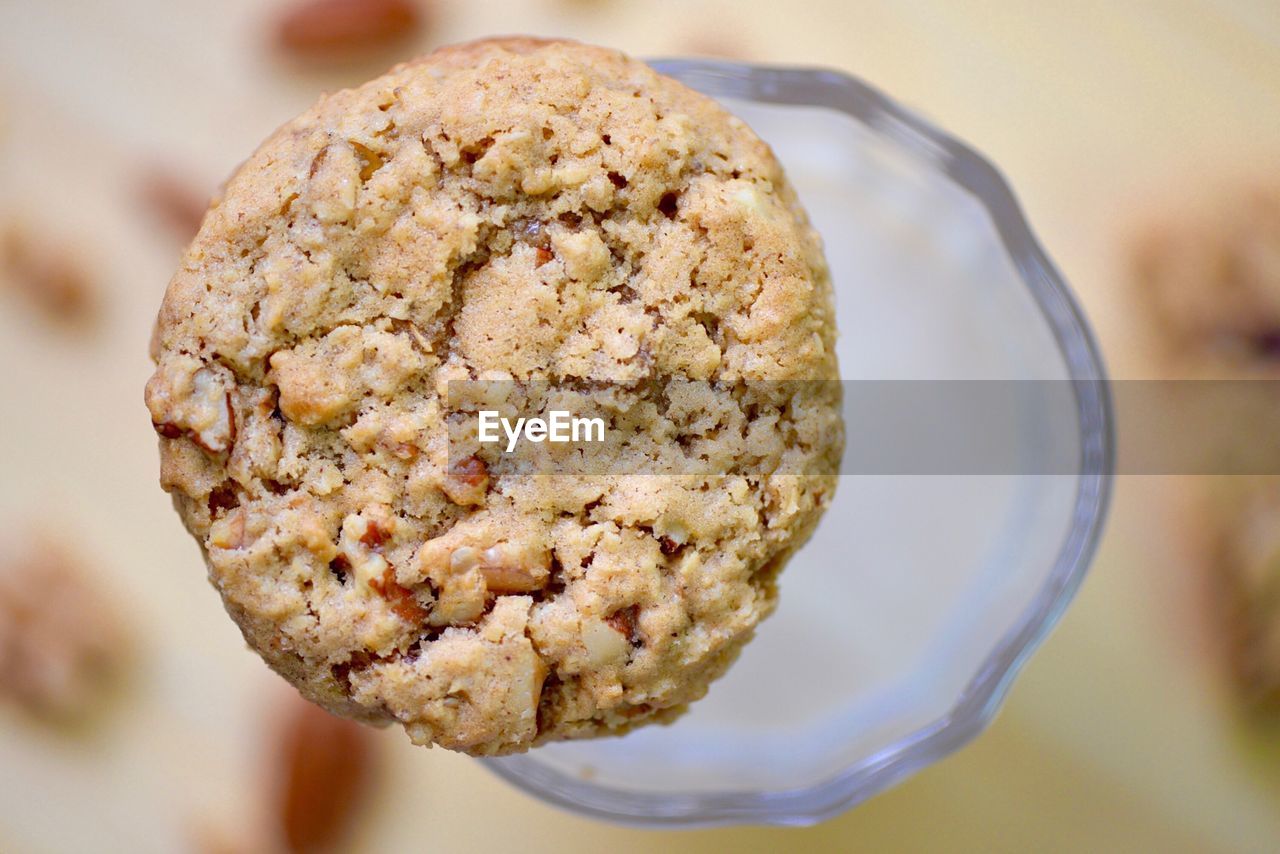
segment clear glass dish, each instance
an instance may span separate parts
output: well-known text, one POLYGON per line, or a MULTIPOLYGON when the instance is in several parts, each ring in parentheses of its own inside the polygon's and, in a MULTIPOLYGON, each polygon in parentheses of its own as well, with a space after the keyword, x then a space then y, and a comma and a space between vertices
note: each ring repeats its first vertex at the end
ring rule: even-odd
MULTIPOLYGON (((1020 666, 1061 614, 1082 579, 1095 549, 1108 501, 1113 455, 1110 406, 1103 366, 1089 329, 1067 286, 1037 244, 1006 182, 984 158, 856 79, 837 72, 763 67, 713 61, 668 60, 652 63, 660 70, 722 101, 774 147, 824 240, 836 287, 841 370, 846 380, 1053 380, 1069 390, 1068 414, 1033 395, 1008 431, 1027 467, 1005 474, 846 475, 817 533, 781 575, 781 603, 727 675, 671 727, 647 727, 626 736, 549 745, 519 756, 484 761, 500 776, 538 798, 583 815, 647 827, 699 826, 741 823, 808 824, 832 817, 962 746, 991 722, 1020 666), (1070 471, 1035 464, 1038 457, 1060 453, 1065 440, 1072 450, 1070 471)), ((855 416, 846 427, 851 449, 860 439, 855 416)))

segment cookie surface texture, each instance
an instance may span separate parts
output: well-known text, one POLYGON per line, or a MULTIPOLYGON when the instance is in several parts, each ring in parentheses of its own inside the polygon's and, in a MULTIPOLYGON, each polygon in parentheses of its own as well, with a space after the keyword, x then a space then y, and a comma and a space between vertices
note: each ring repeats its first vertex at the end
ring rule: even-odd
POLYGON ((676 716, 724 671, 776 602, 775 576, 830 502, 842 443, 831 288, 819 242, 771 152, 748 127, 711 101, 614 50, 518 38, 454 46, 398 67, 364 86, 331 95, 274 134, 239 170, 208 214, 167 291, 155 331, 146 401, 161 444, 162 482, 204 552, 211 580, 251 647, 310 699, 348 718, 403 725, 413 741, 483 755, 517 752, 547 740, 612 733, 676 716), (698 455, 712 471, 654 476, 638 468, 575 476, 537 476, 504 471, 500 448, 461 458, 451 453, 445 422, 448 385, 459 380, 562 384, 599 390, 614 418, 645 438, 656 471, 677 456, 698 455))

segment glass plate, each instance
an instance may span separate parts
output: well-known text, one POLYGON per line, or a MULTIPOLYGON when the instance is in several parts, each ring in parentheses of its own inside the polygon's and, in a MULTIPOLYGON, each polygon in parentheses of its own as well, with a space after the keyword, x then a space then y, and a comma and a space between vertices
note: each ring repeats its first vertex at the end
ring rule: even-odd
MULTIPOLYGON (((846 380, 1049 380, 1068 390, 1067 412, 1032 394, 1004 428, 1026 466, 1011 474, 846 474, 818 531, 780 577, 781 603, 726 676, 673 725, 645 727, 625 736, 552 744, 519 756, 484 760, 497 774, 528 793, 579 814, 641 826, 691 826, 741 823, 808 824, 832 817, 964 745, 991 721, 1021 664, 1056 621, 1080 583, 1094 552, 1108 501, 1113 455, 1110 405, 1103 366, 1085 320, 1067 287, 1033 237, 1006 182, 984 158, 853 77, 830 71, 763 67, 715 61, 665 60, 652 66, 723 102, 772 145, 823 238, 836 289, 841 371, 846 380), (1036 461, 1061 452, 1066 442, 1072 463, 1066 470, 1036 461)), ((846 411, 848 444, 856 451, 860 437, 858 418, 846 411)))

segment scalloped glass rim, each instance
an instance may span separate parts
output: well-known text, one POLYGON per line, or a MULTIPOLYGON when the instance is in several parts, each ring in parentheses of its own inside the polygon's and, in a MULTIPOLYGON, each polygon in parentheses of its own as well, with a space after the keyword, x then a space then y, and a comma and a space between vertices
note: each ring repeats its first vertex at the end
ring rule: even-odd
POLYGON ((483 761, 498 776, 543 801, 581 815, 644 827, 689 827, 755 823, 804 826, 831 818, 960 748, 986 728, 1002 704, 1015 674, 1057 621, 1078 588, 1096 550, 1109 502, 1114 464, 1112 410, 1104 364, 1086 320, 1070 290, 1036 240, 1007 182, 990 162, 975 151, 852 76, 832 70, 760 66, 722 61, 670 59, 649 62, 655 69, 709 95, 788 105, 822 107, 842 112, 917 155, 926 158, 985 207, 1013 264, 1050 325, 1076 392, 1081 442, 1080 479, 1069 530, 1047 582, 1023 617, 987 657, 949 712, 899 741, 817 785, 778 791, 710 793, 637 793, 596 785, 548 768, 527 756, 483 761))

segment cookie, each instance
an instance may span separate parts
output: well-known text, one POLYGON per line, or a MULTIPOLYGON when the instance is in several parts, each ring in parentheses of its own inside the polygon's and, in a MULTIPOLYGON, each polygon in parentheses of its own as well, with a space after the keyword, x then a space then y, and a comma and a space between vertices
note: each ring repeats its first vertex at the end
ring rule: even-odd
POLYGON ((401 723, 413 741, 482 755, 515 752, 549 740, 613 733, 676 716, 724 671, 777 601, 776 576, 831 501, 842 443, 831 287, 819 240, 769 149, 746 125, 713 102, 618 52, 566 42, 513 38, 448 47, 322 101, 273 135, 239 170, 208 214, 166 293, 152 342, 156 368, 145 397, 160 440, 162 484, 205 553, 211 579, 250 645, 313 702, 360 721, 401 723), (589 390, 614 421, 651 440, 654 457, 699 454, 715 471, 658 476, 643 467, 553 477, 513 471, 494 445, 481 454, 453 453, 446 424, 450 383, 475 380, 589 390))
MULTIPOLYGON (((1149 233, 1135 251, 1134 280, 1139 303, 1163 376, 1174 379, 1221 380, 1268 380, 1280 377, 1280 188, 1254 188, 1209 202, 1197 215, 1167 223, 1149 233)), ((1274 458, 1266 425, 1275 424, 1280 398, 1269 404, 1266 385, 1259 384, 1246 401, 1258 412, 1243 423, 1211 418, 1199 438, 1206 444, 1213 439, 1209 427, 1228 428, 1237 459, 1263 458, 1258 474, 1195 479, 1195 517, 1190 523, 1193 546, 1205 564, 1219 629, 1241 697, 1253 708, 1280 710, 1280 476, 1266 475, 1274 458)))

